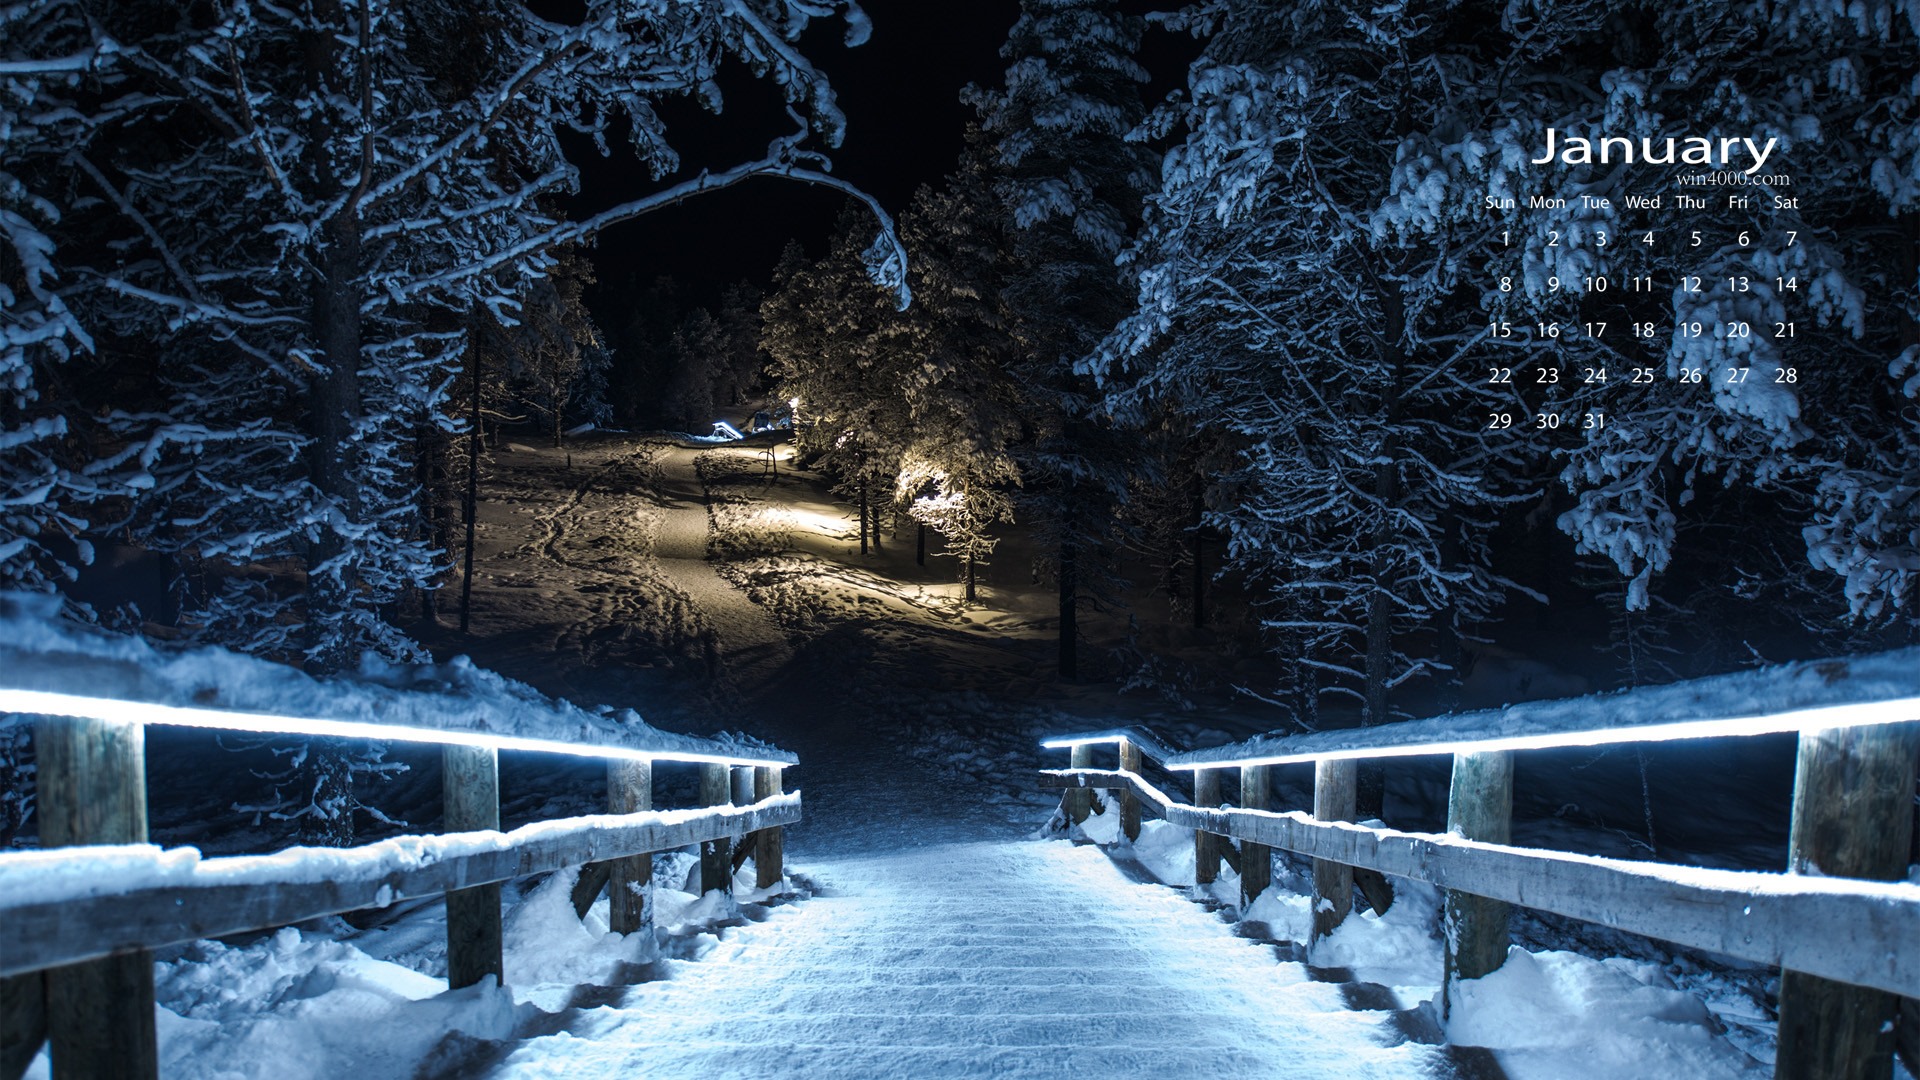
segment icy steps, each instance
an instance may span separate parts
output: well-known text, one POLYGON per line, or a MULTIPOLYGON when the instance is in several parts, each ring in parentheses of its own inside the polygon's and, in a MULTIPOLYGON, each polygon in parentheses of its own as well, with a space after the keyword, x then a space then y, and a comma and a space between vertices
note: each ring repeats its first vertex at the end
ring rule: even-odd
POLYGON ((1133 881, 1095 848, 1019 841, 942 845, 812 866, 823 891, 807 902, 773 908, 764 921, 729 929, 707 953, 692 961, 662 961, 661 978, 629 988, 616 1004, 579 1010, 558 1034, 528 1040, 502 1062, 494 1076, 813 1077, 1139 1076, 1432 1078, 1476 1075, 1444 1048, 1411 1039, 1406 1016, 1350 1007, 1357 1000, 1390 1004, 1390 993, 1317 980, 1303 965, 1275 958, 1282 950, 1237 936, 1229 925, 1169 888, 1133 881))

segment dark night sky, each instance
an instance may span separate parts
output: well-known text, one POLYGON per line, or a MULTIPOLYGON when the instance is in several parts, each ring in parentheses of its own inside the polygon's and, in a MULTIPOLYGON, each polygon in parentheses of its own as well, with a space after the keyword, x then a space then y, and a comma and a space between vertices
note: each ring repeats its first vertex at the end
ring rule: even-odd
MULTIPOLYGON (((878 197, 891 213, 901 213, 919 184, 935 182, 951 169, 962 147, 963 129, 974 113, 958 99, 968 82, 998 87, 1006 64, 997 54, 1019 12, 1019 0, 862 0, 874 24, 871 39, 856 49, 843 47, 844 24, 837 19, 817 21, 802 41, 802 52, 828 74, 848 121, 845 143, 831 153, 835 172, 878 197)), ((844 202, 840 193, 766 178, 670 208, 607 231, 594 254, 601 278, 600 313, 604 323, 628 274, 643 282, 667 273, 681 281, 685 301, 709 304, 723 285, 745 278, 763 284, 789 237, 819 252, 844 202)), ((755 156, 788 125, 776 89, 739 67, 723 78, 727 107, 716 117, 686 103, 669 103, 662 111, 687 176, 702 167, 723 167, 755 156)), ((602 163, 590 148, 582 147, 574 158, 585 166, 584 190, 573 211, 588 213, 655 187, 629 160, 602 163)), ((1155 74, 1152 101, 1184 70, 1191 44, 1150 30, 1144 61, 1155 74)), ((1128 2, 1126 8, 1143 11, 1154 5, 1128 2)))
MULTIPOLYGON (((844 25, 837 20, 817 22, 801 43, 804 53, 827 73, 848 118, 846 141, 832 156, 835 171, 875 195, 895 215, 904 209, 916 187, 948 173, 961 149, 963 127, 973 113, 958 100, 968 82, 997 83, 1004 66, 997 52, 1018 13, 1018 0, 968 0, 952 4, 918 0, 866 0, 874 28, 868 43, 852 50, 843 46, 844 25)), ((819 250, 845 199, 829 190, 765 178, 691 201, 612 229, 601 238, 595 258, 605 291, 631 272, 643 281, 668 273, 682 281, 688 301, 704 303, 724 284, 746 278, 763 282, 789 236, 819 250)), ((728 102, 718 117, 684 104, 662 109, 687 176, 702 166, 721 167, 754 156, 788 126, 775 89, 739 67, 723 80, 728 102)), ((590 162, 577 212, 610 204, 653 186, 635 167, 590 162)))

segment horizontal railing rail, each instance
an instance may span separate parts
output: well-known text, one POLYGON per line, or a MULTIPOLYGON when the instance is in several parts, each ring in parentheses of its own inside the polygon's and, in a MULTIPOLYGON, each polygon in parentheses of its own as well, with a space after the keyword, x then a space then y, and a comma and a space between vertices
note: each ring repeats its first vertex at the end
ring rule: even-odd
POLYGON ((288 925, 335 914, 375 908, 595 862, 663 852, 797 823, 802 815, 798 792, 744 806, 580 817, 537 823, 509 832, 477 832, 393 839, 352 849, 323 849, 310 852, 335 868, 317 881, 279 855, 230 857, 191 861, 181 868, 163 850, 114 848, 104 857, 80 848, 48 851, 0 894, 0 976, 15 975, 127 952, 288 925), (40 887, 33 879, 45 874, 113 890, 93 893, 87 884, 40 887), (152 877, 153 881, 118 890, 113 877, 152 877))
POLYGON ((1605 698, 1543 703, 1378 728, 1257 737, 1231 746, 1179 751, 1125 729, 1056 736, 1042 746, 1071 751, 1070 768, 1041 770, 1045 784, 1065 789, 1061 807, 1069 820, 1084 821, 1091 791, 1114 791, 1122 802, 1152 806, 1172 825, 1194 830, 1197 885, 1211 884, 1238 839, 1242 911, 1269 885, 1271 848, 1305 855, 1313 861, 1314 918, 1309 947, 1335 929, 1351 911, 1355 870, 1431 883, 1447 891, 1441 1009, 1447 1012, 1455 981, 1488 975, 1506 960, 1509 903, 1782 969, 1777 1077, 1851 1078, 1886 1074, 1896 1044, 1913 1069, 1919 1056, 1920 884, 1905 882, 1920 738, 1920 650, 1879 656, 1771 669, 1605 698), (1512 754, 1534 748, 1799 732, 1799 763, 1794 791, 1790 873, 1735 871, 1607 858, 1511 845, 1512 754), (1446 835, 1353 824, 1358 763, 1364 759, 1444 754, 1454 757, 1446 835), (1313 809, 1282 811, 1271 806, 1270 768, 1296 762, 1314 765, 1313 809), (1168 769, 1192 775, 1191 802, 1169 794, 1143 774, 1144 746, 1168 769), (1240 806, 1224 805, 1220 779, 1230 769, 1240 774, 1240 806), (1094 748, 1114 747, 1112 766, 1096 764, 1094 748), (1632 720, 1615 729, 1603 723, 1611 710, 1632 720))

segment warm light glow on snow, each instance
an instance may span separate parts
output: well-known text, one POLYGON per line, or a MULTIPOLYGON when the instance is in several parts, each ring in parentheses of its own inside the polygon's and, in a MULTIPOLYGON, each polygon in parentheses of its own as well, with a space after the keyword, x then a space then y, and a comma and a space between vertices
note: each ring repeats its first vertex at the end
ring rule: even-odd
MULTIPOLYGON (((1770 714, 1696 720, 1454 741, 1437 741, 1303 753, 1263 755, 1168 765, 1168 769, 1179 770, 1285 764, 1325 760, 1368 759, 1468 752, 1485 752, 1576 747, 1720 737, 1737 737, 1824 729, 1882 725, 1920 720, 1920 696, 1878 701, 1806 708, 1770 714)), ((1075 740, 1057 740, 1043 744, 1049 747, 1075 745, 1075 740)), ((1078 741, 1091 742, 1119 741, 1111 736, 1078 741)))
POLYGON ((127 724, 153 724, 286 735, 368 739, 448 745, 462 745, 612 759, 791 767, 790 761, 667 750, 645 750, 467 731, 398 726, 367 722, 296 717, 179 706, 24 689, 0 688, 0 713, 80 717, 127 724))

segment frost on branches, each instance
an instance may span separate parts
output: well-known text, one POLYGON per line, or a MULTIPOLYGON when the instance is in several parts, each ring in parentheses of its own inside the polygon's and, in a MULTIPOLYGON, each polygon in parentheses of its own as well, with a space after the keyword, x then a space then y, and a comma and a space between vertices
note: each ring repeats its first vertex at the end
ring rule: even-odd
POLYGON ((185 618, 200 637, 330 672, 351 669, 363 653, 408 660, 421 652, 394 624, 397 604, 438 581, 444 558, 424 520, 418 462, 432 435, 459 429, 450 397, 475 311, 508 315, 556 269, 558 250, 662 205, 766 175, 847 191, 879 218, 880 236, 864 249, 870 273, 905 301, 905 259, 888 219, 868 197, 831 176, 810 137, 837 146, 845 123, 826 80, 794 47, 813 18, 843 13, 856 44, 867 24, 852 0, 695 0, 670 4, 591 0, 571 23, 553 23, 513 0, 371 0, 356 4, 180 6, 157 0, 101 6, 6 5, 6 159, 0 223, 20 264, 4 267, 5 341, 7 484, 0 552, 12 580, 47 556, 35 538, 51 527, 79 528, 54 502, 64 477, 41 449, 62 429, 35 409, 35 369, 96 338, 143 361, 166 397, 157 408, 111 412, 97 438, 113 447, 88 474, 124 514, 105 524, 182 560, 185 618), (717 111, 721 65, 733 59, 780 89, 795 126, 758 157, 674 181, 683 166, 654 107, 664 98, 691 97, 717 111), (607 155, 615 133, 663 185, 583 221, 562 221, 548 208, 578 182, 557 135, 584 132, 607 155))
POLYGON ((1468 261, 1484 258, 1493 239, 1469 184, 1441 172, 1442 153, 1420 184, 1424 214, 1401 213, 1408 161, 1434 133, 1456 132, 1499 94, 1504 57, 1451 49, 1444 42, 1472 32, 1477 15, 1411 4, 1359 11, 1348 5, 1225 3, 1194 10, 1173 24, 1210 35, 1208 48, 1189 71, 1188 88, 1148 120, 1148 134, 1174 136, 1142 238, 1127 256, 1140 281, 1137 307, 1084 369, 1103 383, 1109 408, 1142 417, 1167 409, 1232 455, 1208 492, 1206 520, 1228 535, 1228 556, 1267 589, 1267 625, 1296 680, 1281 696, 1303 723, 1312 723, 1325 692, 1349 697, 1366 724, 1389 720, 1391 690, 1430 670, 1453 682, 1459 638, 1513 587, 1493 570, 1486 539, 1500 506, 1514 497, 1509 449, 1485 439, 1475 425, 1490 392, 1463 374, 1480 365, 1479 317, 1461 301, 1468 261), (1416 635, 1440 641, 1432 654, 1407 646, 1416 635))
POLYGON ((61 462, 60 443, 69 432, 65 414, 48 396, 57 366, 94 344, 60 290, 71 282, 53 235, 64 221, 58 186, 45 172, 83 128, 73 100, 99 65, 112 62, 110 52, 75 29, 59 4, 0 3, 0 588, 43 588, 72 577, 71 560, 85 561, 88 551, 74 542, 88 524, 76 515, 76 487, 84 485, 61 462))
MULTIPOLYGON (((1786 3, 1755 9, 1735 5, 1605 6, 1569 32, 1553 64, 1582 63, 1572 82, 1601 88, 1601 95, 1535 92, 1523 117, 1487 129, 1471 170, 1493 192, 1582 192, 1561 211, 1514 213, 1511 224, 1524 241, 1494 272, 1511 277, 1513 293, 1488 299, 1494 318, 1524 306, 1552 311, 1578 302, 1591 275, 1672 283, 1664 370, 1651 386, 1620 378, 1635 362, 1613 350, 1580 343, 1578 366, 1608 369, 1611 381, 1588 392, 1582 409, 1605 410, 1609 422, 1567 456, 1559 477, 1577 501, 1559 520, 1583 551, 1606 557, 1629 579, 1628 607, 1647 608, 1652 578, 1672 561, 1694 521, 1688 505, 1718 489, 1746 488, 1806 508, 1803 541, 1812 567, 1838 575, 1850 613, 1878 621, 1909 601, 1920 505, 1913 500, 1916 421, 1903 346, 1914 338, 1916 273, 1910 231, 1917 161, 1914 68, 1920 61, 1913 19, 1901 5, 1786 3), (1641 139, 1684 134, 1778 140, 1768 171, 1791 172, 1792 187, 1753 188, 1745 207, 1730 202, 1718 188, 1702 192, 1717 208, 1714 228, 1650 244, 1614 220, 1630 191, 1675 190, 1689 166, 1515 168, 1518 152, 1549 124, 1564 131, 1641 139), (1736 44, 1723 33, 1730 13, 1748 29, 1736 44), (1561 283, 1559 302, 1546 294, 1550 275, 1561 283), (1615 241, 1602 248, 1591 241, 1603 230, 1615 241), (1587 242, 1548 247, 1553 236, 1587 242), (1623 24, 1637 27, 1630 41, 1616 31, 1623 24), (1868 287, 1891 267, 1894 280, 1868 287)), ((1534 28, 1513 11, 1508 21, 1517 31, 1534 28)))

